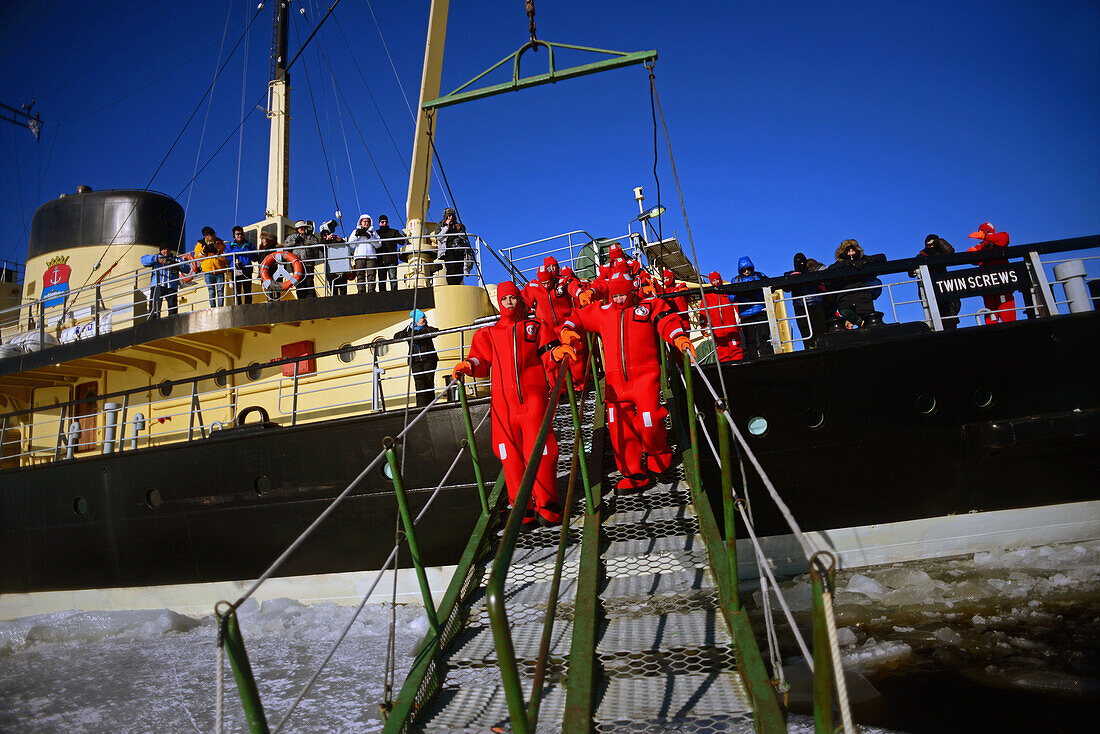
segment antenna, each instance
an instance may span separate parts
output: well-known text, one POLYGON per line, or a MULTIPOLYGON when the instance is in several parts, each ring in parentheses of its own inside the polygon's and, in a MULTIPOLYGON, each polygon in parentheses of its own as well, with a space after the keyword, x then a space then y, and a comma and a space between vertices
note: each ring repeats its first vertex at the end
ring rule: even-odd
POLYGON ((9 113, 10 116, 0 114, 0 120, 4 120, 13 124, 19 127, 25 127, 29 129, 35 137, 36 141, 40 139, 42 124, 39 114, 36 113, 32 116, 30 112, 36 101, 32 100, 31 102, 22 106, 22 109, 17 109, 6 104, 0 102, 0 109, 9 113))

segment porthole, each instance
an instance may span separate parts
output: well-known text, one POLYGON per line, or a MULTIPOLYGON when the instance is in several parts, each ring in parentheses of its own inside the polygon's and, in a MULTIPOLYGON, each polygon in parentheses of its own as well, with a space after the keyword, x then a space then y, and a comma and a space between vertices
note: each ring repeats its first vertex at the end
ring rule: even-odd
POLYGON ((160 507, 163 503, 159 490, 154 488, 149 491, 146 496, 146 502, 149 507, 154 509, 160 507))
POLYGON ((749 419, 747 423, 747 428, 750 434, 754 436, 761 436, 765 435, 768 429, 768 422, 763 416, 754 416, 749 419))
POLYGON ((258 363, 254 362, 249 364, 246 371, 247 378, 251 381, 259 380, 262 374, 262 368, 258 363))
POLYGON ((258 495, 263 496, 270 492, 272 486, 269 478, 265 475, 258 475, 254 481, 254 489, 258 495))
POLYGON ((388 461, 383 462, 381 470, 384 478, 392 482, 393 480, 392 470, 391 469, 388 461))
POLYGON ((974 402, 977 408, 983 409, 991 407, 994 403, 994 397, 992 391, 989 387, 982 387, 974 392, 974 402))
POLYGON ((87 512, 87 503, 84 497, 77 497, 73 503, 73 511, 77 516, 84 517, 87 512))
POLYGON ((337 356, 340 362, 345 363, 350 363, 355 359, 357 352, 352 344, 345 344, 341 346, 337 356))
POLYGON ((918 413, 924 415, 932 415, 937 411, 938 407, 936 399, 933 395, 926 394, 922 394, 918 396, 915 404, 915 408, 918 413))
POLYGON ((226 369, 221 369, 216 372, 213 379, 215 383, 218 387, 225 387, 228 382, 228 375, 226 369))
POLYGON ((803 416, 806 426, 810 429, 819 429, 825 424, 825 416, 823 412, 819 410, 811 408, 806 411, 803 416))
POLYGON ((162 397, 168 397, 172 394, 173 390, 173 385, 168 379, 159 384, 158 388, 159 392, 162 397))
POLYGON ((383 343, 386 339, 383 337, 377 337, 372 341, 375 353, 379 358, 385 357, 388 353, 391 345, 383 343))

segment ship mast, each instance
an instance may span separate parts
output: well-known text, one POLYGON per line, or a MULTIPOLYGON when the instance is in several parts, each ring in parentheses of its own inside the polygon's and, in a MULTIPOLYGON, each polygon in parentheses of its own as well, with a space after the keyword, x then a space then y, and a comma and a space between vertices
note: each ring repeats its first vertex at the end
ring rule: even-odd
POLYGON ((419 238, 423 233, 427 208, 432 154, 429 132, 433 131, 434 110, 428 111, 424 110, 424 103, 439 97, 449 4, 449 0, 433 0, 431 5, 422 76, 406 207, 406 228, 413 248, 418 249, 424 244, 419 238))
POLYGON ((287 218, 289 209, 289 116, 287 59, 289 0, 277 0, 274 9, 274 28, 267 110, 266 114, 270 120, 270 137, 266 217, 271 218, 287 218))

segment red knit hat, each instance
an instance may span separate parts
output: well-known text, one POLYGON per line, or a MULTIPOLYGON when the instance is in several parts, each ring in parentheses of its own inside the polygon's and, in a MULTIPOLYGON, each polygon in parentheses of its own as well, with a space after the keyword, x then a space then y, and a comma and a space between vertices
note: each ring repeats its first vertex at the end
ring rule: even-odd
POLYGON ((712 271, 708 276, 709 281, 711 285, 721 285, 723 280, 722 277, 718 271, 712 271))

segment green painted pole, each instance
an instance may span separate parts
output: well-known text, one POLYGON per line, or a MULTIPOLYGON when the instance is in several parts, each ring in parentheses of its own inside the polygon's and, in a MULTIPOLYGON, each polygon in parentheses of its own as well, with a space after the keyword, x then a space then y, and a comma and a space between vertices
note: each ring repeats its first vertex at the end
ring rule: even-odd
POLYGON ((813 605, 813 653, 814 659, 813 704, 815 734, 834 734, 834 685, 830 651, 824 611, 823 589, 825 581, 816 562, 811 561, 810 565, 813 605))
POLYGON ((685 351, 683 355, 686 390, 687 416, 689 427, 693 466, 695 476, 700 477, 700 467, 698 455, 698 437, 697 412, 694 400, 693 379, 691 368, 691 354, 685 351))
POLYGON ((583 433, 580 412, 575 390, 570 373, 566 374, 566 383, 575 433, 579 443, 576 451, 579 461, 579 467, 585 493, 587 514, 594 512, 596 506, 592 491, 583 445, 583 433))
POLYGON ((398 502, 400 515, 404 529, 410 553, 416 572, 430 628, 434 634, 439 635, 439 625, 431 592, 422 562, 419 548, 415 533, 415 527, 391 438, 386 440, 389 444, 386 449, 386 457, 391 473, 398 502))
POLYGON ((464 381, 460 378, 458 389, 467 436, 467 440, 483 513, 487 514, 489 510, 488 498, 481 469, 478 451, 475 439, 473 426, 466 395, 464 381))
POLYGON ((221 628, 220 642, 223 646, 230 662, 250 732, 254 734, 267 734, 269 730, 252 669, 246 652, 237 617, 234 609, 231 607, 224 617, 219 615, 221 628))
POLYGON ((731 604, 734 610, 740 610, 739 598, 736 541, 736 519, 733 486, 733 475, 731 441, 731 431, 725 416, 725 405, 719 400, 716 404, 717 430, 719 437, 719 443, 721 466, 722 498, 724 515, 724 530, 731 604))

